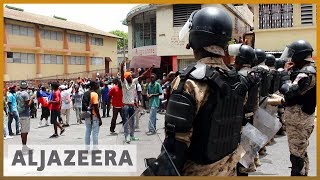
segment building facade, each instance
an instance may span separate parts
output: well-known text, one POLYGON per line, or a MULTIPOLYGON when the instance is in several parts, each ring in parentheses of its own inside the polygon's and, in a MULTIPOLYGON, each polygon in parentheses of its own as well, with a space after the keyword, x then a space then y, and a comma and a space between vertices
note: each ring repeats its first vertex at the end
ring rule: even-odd
POLYGON ((253 25, 253 14, 245 4, 240 5, 224 4, 179 4, 157 5, 149 4, 136 6, 129 12, 126 19, 126 23, 128 26, 128 56, 130 63, 130 67, 137 68, 147 68, 154 64, 156 68, 160 68, 161 73, 167 73, 172 70, 175 71, 183 68, 195 61, 192 50, 189 50, 185 48, 188 41, 188 36, 180 42, 178 36, 179 32, 193 11, 206 7, 213 6, 219 7, 225 9, 233 20, 233 37, 237 42, 243 35, 243 34, 249 31, 253 25))
POLYGON ((263 49, 267 52, 274 54, 279 57, 287 45, 294 41, 302 39, 310 42, 314 49, 314 56, 316 56, 316 4, 257 4, 252 6, 254 10, 254 20, 255 48, 259 48, 263 49))
POLYGON ((118 36, 96 29, 86 25, 70 22, 65 19, 57 17, 49 17, 30 13, 19 10, 4 8, 4 25, 3 29, 4 35, 4 80, 9 81, 35 79, 55 77, 71 74, 73 73, 88 72, 95 70, 105 70, 107 73, 111 67, 117 67, 117 42, 118 36))

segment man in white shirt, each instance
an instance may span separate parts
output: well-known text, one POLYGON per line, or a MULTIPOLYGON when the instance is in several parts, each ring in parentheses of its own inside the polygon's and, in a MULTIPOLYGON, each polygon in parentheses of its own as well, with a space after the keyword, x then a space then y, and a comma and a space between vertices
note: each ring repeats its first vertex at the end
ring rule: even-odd
POLYGON ((121 62, 121 83, 123 94, 123 105, 124 103, 123 112, 123 120, 125 139, 126 143, 130 143, 131 140, 138 140, 138 138, 134 137, 135 121, 134 114, 135 116, 135 107, 138 107, 138 103, 135 98, 136 88, 137 83, 138 85, 138 79, 143 77, 153 69, 153 67, 150 68, 137 78, 132 79, 132 75, 131 72, 125 72, 124 74, 124 65, 125 61, 124 60, 122 64, 121 62))
POLYGON ((62 104, 61 105, 61 112, 63 123, 63 127, 67 127, 69 126, 70 112, 70 111, 72 107, 72 103, 71 96, 72 88, 71 86, 68 90, 67 87, 65 85, 61 85, 60 88, 62 90, 61 95, 62 104))

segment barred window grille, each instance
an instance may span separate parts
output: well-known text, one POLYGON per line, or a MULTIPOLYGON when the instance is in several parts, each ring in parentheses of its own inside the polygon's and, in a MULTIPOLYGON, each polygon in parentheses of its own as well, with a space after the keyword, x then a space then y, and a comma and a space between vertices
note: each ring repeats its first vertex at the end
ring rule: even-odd
POLYGON ((35 64, 35 54, 29 53, 12 52, 7 52, 7 63, 13 63, 30 64, 35 64))
POLYGON ((41 56, 41 64, 63 64, 63 56, 61 55, 44 54, 43 54, 41 56))
POLYGON ((32 27, 27 27, 19 25, 10 24, 6 24, 7 32, 10 34, 22 36, 29 36, 33 37, 34 35, 34 28, 32 27))
POLYGON ((69 64, 72 65, 85 65, 85 57, 83 56, 69 56, 69 64))
POLYGON ((259 29, 266 29, 279 28, 283 28, 292 27, 293 25, 293 5, 291 4, 260 4, 259 7, 259 29))
POLYGON ((74 43, 85 43, 86 41, 85 40, 85 36, 84 35, 72 34, 68 34, 68 38, 69 42, 74 43))
POLYGON ((301 4, 301 24, 304 25, 313 25, 313 8, 312 4, 301 4))
POLYGON ((101 57, 91 57, 91 65, 103 65, 104 63, 103 58, 101 57))
POLYGON ((182 27, 186 22, 189 18, 191 14, 193 11, 201 9, 201 4, 176 4, 174 5, 173 6, 173 26, 176 27, 182 27))
MULTIPOLYGON (((103 38, 101 38, 91 37, 91 44, 94 45, 99 46, 103 46, 103 38)), ((85 38, 83 35, 83 40, 82 38, 78 40, 82 42, 83 41, 85 44, 85 38)))
POLYGON ((134 17, 133 18, 132 22, 133 26, 133 47, 135 48, 145 46, 156 45, 156 12, 157 11, 153 10, 152 11, 144 12, 134 17))
POLYGON ((46 30, 42 29, 43 30, 40 30, 41 37, 44 39, 55 40, 61 41, 63 40, 63 36, 62 32, 54 31, 50 30, 46 30))

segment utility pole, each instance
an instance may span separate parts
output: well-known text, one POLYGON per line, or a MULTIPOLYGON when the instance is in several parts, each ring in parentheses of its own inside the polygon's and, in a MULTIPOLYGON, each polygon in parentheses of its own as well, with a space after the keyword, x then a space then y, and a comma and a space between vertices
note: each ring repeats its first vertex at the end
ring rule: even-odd
MULTIPOLYGON (((123 42, 123 49, 122 47, 123 51, 123 61, 126 61, 125 50, 125 38, 122 38, 123 42)), ((127 63, 127 62, 125 62, 124 66, 125 72, 127 69, 126 65, 127 63)))

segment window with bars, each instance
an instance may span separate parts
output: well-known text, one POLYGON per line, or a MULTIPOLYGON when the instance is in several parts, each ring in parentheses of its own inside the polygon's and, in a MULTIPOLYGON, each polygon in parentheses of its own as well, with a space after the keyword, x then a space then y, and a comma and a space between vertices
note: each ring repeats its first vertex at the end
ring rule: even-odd
POLYGON ((6 26, 8 34, 10 34, 22 36, 34 36, 34 28, 32 27, 27 27, 18 25, 10 24, 6 24, 6 26))
POLYGON ((85 36, 84 35, 72 34, 68 34, 68 38, 69 42, 74 43, 85 43, 85 36))
POLYGON ((7 52, 7 63, 13 63, 30 64, 35 64, 35 54, 28 53, 12 52, 7 52))
POLYGON ((44 39, 55 40, 62 41, 63 39, 63 33, 58 31, 46 30, 42 29, 40 32, 42 38, 44 39))
POLYGON ((266 29, 279 28, 283 28, 292 27, 293 25, 293 5, 291 4, 260 4, 259 7, 259 29, 266 29))
POLYGON ((133 30, 133 47, 135 48, 145 46, 156 45, 156 11, 152 11, 144 12, 139 14, 134 17, 133 18, 132 22, 133 30))
POLYGON ((85 65, 85 57, 83 56, 69 56, 69 64, 72 65, 85 65))
POLYGON ((103 59, 102 57, 91 57, 91 65, 103 65, 104 64, 103 59))
POLYGON ((63 56, 59 55, 42 54, 41 57, 41 64, 63 64, 63 56))
POLYGON ((91 37, 91 45, 102 46, 103 46, 103 38, 91 37))
POLYGON ((304 25, 313 25, 313 5, 311 4, 301 4, 301 24, 304 25))
POLYGON ((174 5, 173 6, 173 27, 181 27, 186 23, 190 16, 193 11, 201 9, 201 4, 176 4, 174 5))

